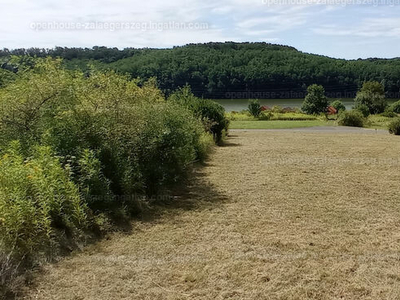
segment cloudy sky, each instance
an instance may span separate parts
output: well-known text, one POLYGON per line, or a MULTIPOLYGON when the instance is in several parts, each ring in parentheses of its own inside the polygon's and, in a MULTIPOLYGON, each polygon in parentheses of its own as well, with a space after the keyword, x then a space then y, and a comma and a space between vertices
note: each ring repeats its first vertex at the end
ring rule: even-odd
POLYGON ((122 48, 127 47, 154 47, 161 48, 187 44, 214 41, 263 41, 294 46, 301 51, 341 58, 400 57, 400 0, 168 0, 58 0, 1 0, 2 14, 0 21, 0 48, 39 47, 51 48, 57 46, 91 47, 97 45, 122 48))

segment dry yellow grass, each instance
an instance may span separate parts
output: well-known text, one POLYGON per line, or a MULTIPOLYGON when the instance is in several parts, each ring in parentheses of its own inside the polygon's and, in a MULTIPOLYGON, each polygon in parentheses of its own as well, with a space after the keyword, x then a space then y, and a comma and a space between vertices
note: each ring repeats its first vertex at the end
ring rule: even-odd
POLYGON ((218 148, 206 167, 199 169, 188 194, 179 201, 180 208, 163 209, 156 218, 133 223, 133 232, 128 235, 118 234, 64 260, 57 264, 47 266, 25 295, 25 299, 400 299, 400 164, 398 159, 400 151, 400 139, 393 136, 376 134, 273 131, 233 132, 227 146, 218 148))

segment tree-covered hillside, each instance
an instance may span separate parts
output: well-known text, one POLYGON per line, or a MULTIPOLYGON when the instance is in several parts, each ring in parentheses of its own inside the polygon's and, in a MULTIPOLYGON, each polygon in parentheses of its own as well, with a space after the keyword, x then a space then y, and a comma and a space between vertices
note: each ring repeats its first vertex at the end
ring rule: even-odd
POLYGON ((0 58, 3 62, 3 67, 7 66, 6 59, 11 55, 45 56, 62 57, 69 68, 88 69, 87 64, 92 64, 100 68, 110 68, 123 73, 129 73, 133 78, 138 77, 144 81, 151 77, 157 77, 159 87, 168 94, 179 87, 189 84, 196 95, 211 98, 302 98, 307 86, 316 83, 324 86, 327 92, 333 97, 352 97, 365 80, 374 80, 384 83, 388 98, 398 97, 400 85, 400 59, 385 59, 349 60, 337 59, 301 52, 292 47, 263 43, 239 43, 227 42, 223 43, 193 44, 169 49, 139 49, 127 48, 121 51, 116 48, 96 47, 89 49, 76 48, 34 49, 19 49, 11 51, 6 50, 0 51, 0 58))

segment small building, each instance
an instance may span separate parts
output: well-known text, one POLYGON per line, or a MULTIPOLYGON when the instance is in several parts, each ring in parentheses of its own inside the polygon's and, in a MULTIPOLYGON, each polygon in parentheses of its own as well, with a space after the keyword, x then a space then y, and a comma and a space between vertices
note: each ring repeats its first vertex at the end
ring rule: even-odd
POLYGON ((328 115, 334 115, 338 113, 337 109, 332 106, 329 106, 327 110, 328 115))

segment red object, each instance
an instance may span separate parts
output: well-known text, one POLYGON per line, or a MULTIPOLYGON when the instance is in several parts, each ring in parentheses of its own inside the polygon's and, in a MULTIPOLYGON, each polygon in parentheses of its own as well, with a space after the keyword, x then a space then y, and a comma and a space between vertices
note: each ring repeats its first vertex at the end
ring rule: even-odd
POLYGON ((327 110, 328 114, 330 115, 334 115, 338 113, 337 109, 333 108, 335 107, 329 106, 327 110))
POLYGON ((261 111, 265 111, 268 110, 268 107, 264 106, 261 106, 261 111))

